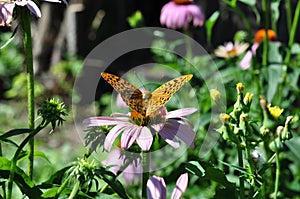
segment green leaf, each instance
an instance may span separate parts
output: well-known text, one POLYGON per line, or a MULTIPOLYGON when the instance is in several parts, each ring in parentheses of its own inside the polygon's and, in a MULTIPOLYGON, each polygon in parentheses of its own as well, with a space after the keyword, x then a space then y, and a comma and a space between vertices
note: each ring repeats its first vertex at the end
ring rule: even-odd
POLYGON ((206 167, 205 174, 204 178, 215 181, 216 182, 225 187, 230 188, 234 188, 235 186, 235 184, 228 181, 224 173, 224 172, 219 169, 211 167, 208 167, 207 169, 206 167))
POLYGON ((295 55, 300 54, 300 44, 298 43, 294 43, 291 48, 291 53, 293 54, 297 54, 295 55))
POLYGON ((269 48, 268 61, 271 63, 282 63, 283 59, 281 53, 280 55, 280 50, 281 44, 278 42, 269 42, 269 48))
POLYGON ((212 31, 213 27, 220 15, 220 10, 219 12, 218 10, 214 12, 207 20, 205 24, 207 32, 207 42, 210 43, 211 43, 211 39, 212 31))
POLYGON ((102 177, 102 178, 120 197, 125 199, 129 199, 123 186, 120 182, 121 181, 117 180, 115 174, 109 171, 105 170, 105 168, 98 168, 100 169, 96 169, 95 171, 97 174, 98 175, 102 177))
POLYGON ((218 189, 217 188, 216 193, 213 198, 214 199, 220 199, 229 198, 233 199, 238 198, 237 195, 237 194, 234 189, 230 188, 221 188, 223 189, 218 189), (225 196, 227 197, 224 197, 225 196))
MULTIPOLYGON (((26 195, 30 198, 34 198, 37 199, 41 198, 42 192, 40 189, 39 190, 25 173, 23 170, 18 167, 16 167, 14 179, 14 181, 20 189, 22 193, 26 195)), ((10 171, 11 163, 9 160, 3 157, 0 157, 0 178, 8 179, 10 171)))
POLYGON ((271 5, 270 8, 271 6, 272 20, 272 24, 276 25, 278 21, 280 14, 280 8, 279 10, 280 1, 271 1, 271 5))
POLYGON ((142 27, 144 23, 143 15, 142 15, 141 11, 137 10, 139 11, 137 11, 132 15, 127 18, 127 20, 129 24, 132 28, 142 27))
POLYGON ((49 179, 44 182, 40 185, 38 185, 38 187, 43 188, 48 188, 53 186, 53 184, 57 184, 60 185, 63 179, 65 172, 69 169, 70 169, 71 166, 66 166, 68 167, 65 167, 59 170, 50 176, 49 179))
POLYGON ((256 4, 256 0, 238 0, 241 2, 251 7, 254 7, 256 4))
POLYGON ((12 130, 11 130, 7 132, 0 136, 0 140, 6 139, 6 138, 14 136, 19 135, 26 133, 29 133, 33 130, 29 129, 14 129, 12 130))
POLYGON ((267 97, 266 95, 267 99, 268 102, 272 102, 273 97, 274 97, 277 90, 278 85, 282 80, 282 70, 283 66, 281 65, 275 65, 273 64, 268 66, 268 84, 267 97))
POLYGON ((295 158, 294 157, 295 162, 299 163, 297 164, 300 165, 300 155, 299 151, 300 145, 300 137, 298 137, 293 139, 292 139, 285 142, 286 145, 290 150, 293 154, 295 158))
POLYGON ((198 176, 199 177, 203 177, 205 172, 205 171, 201 165, 200 166, 199 162, 195 161, 191 161, 189 162, 185 165, 185 169, 191 173, 198 176))

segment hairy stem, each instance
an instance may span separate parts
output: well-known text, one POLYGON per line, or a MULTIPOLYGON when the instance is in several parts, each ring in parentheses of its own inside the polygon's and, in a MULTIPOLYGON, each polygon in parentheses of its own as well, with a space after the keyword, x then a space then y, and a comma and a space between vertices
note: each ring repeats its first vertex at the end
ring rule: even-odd
MULTIPOLYGON (((33 65, 32 44, 31 28, 30 23, 30 14, 28 9, 22 7, 21 12, 21 20, 20 22, 22 27, 24 40, 24 47, 26 58, 25 57, 26 62, 27 74, 27 83, 28 99, 27 97, 28 105, 28 125, 29 129, 34 129, 34 78, 33 65)), ((32 138, 29 142, 29 165, 28 174, 31 179, 32 179, 33 172, 34 154, 34 137, 32 137, 32 138)))

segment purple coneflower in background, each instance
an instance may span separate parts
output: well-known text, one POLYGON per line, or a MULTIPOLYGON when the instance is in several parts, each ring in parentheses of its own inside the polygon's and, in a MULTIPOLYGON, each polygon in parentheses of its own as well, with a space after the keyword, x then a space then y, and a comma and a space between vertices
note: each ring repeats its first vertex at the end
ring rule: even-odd
POLYGON ((121 138, 121 148, 127 150, 136 141, 140 148, 144 151, 149 151, 153 141, 153 134, 156 132, 170 145, 175 148, 179 148, 179 142, 175 136, 176 136, 185 142, 189 147, 194 147, 195 132, 191 127, 184 123, 189 121, 183 117, 193 113, 198 109, 192 108, 186 108, 168 112, 165 107, 161 107, 153 117, 144 118, 140 116, 140 114, 135 111, 127 114, 112 114, 118 117, 92 117, 84 120, 83 123, 88 126, 114 126, 107 135, 104 144, 104 149, 109 152, 116 138, 122 133, 121 138), (178 119, 171 119, 176 118, 178 119))
POLYGON ((187 28, 192 21, 193 26, 203 26, 205 20, 205 16, 202 10, 198 5, 194 4, 193 0, 173 0, 163 6, 160 17, 160 23, 165 26, 172 29, 185 28, 187 28))
POLYGON ((11 26, 12 20, 12 15, 14 7, 14 4, 12 3, 0 3, 0 26, 11 26))
MULTIPOLYGON (((20 6, 26 6, 30 11, 32 13, 37 17, 41 17, 41 12, 37 5, 33 2, 35 1, 27 0, 14 0, 16 1, 9 0, 4 1, 6 2, 1 2, 0 5, 0 26, 11 26, 13 10, 14 10, 15 5, 20 6)), ((44 1, 55 3, 59 3, 64 2, 66 5, 68 1, 64 0, 60 1, 61 0, 46 0, 44 1)))
MULTIPOLYGON (((164 179, 160 177, 156 176, 152 176, 147 182, 147 193, 148 199, 165 199, 166 197, 166 185, 164 179)), ((187 187, 188 183, 188 175, 187 173, 183 173, 178 179, 175 187, 172 194, 171 199, 177 199, 181 198, 187 187)))

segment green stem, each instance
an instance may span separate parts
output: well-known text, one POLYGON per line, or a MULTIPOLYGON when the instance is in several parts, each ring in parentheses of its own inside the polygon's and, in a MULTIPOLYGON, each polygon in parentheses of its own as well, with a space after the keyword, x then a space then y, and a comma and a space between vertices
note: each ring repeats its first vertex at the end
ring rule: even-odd
POLYGON ((268 62, 268 37, 269 21, 269 13, 268 4, 268 0, 263 0, 262 3, 262 8, 264 15, 264 19, 266 35, 263 42, 263 53, 262 62, 262 66, 267 66, 268 62))
MULTIPOLYGON (((3 194, 3 198, 6 198, 6 190, 4 182, 2 186, 3 194)), ((2 145, 0 141, 0 154, 1 158, 3 156, 2 149, 2 145)))
POLYGON ((12 193, 14 177, 15 172, 16 168, 16 165, 20 154, 27 143, 39 132, 45 127, 48 123, 44 125, 40 125, 29 134, 22 142, 19 146, 13 157, 11 161, 11 165, 8 182, 8 197, 6 198, 11 199, 12 197, 12 193))
POLYGON ((74 186, 70 195, 68 199, 72 199, 75 198, 79 190, 80 183, 81 182, 77 181, 74 186))
POLYGON ((288 34, 290 34, 292 21, 291 21, 292 19, 291 9, 292 10, 291 4, 291 0, 286 0, 285 2, 286 12, 287 26, 288 34))
MULTIPOLYGON (((30 14, 28 9, 26 8, 22 8, 21 11, 21 25, 23 30, 24 44, 24 48, 26 56, 27 77, 28 103, 28 125, 29 129, 34 129, 34 76, 33 65, 32 44, 31 28, 30 23, 30 14)), ((31 179, 32 179, 33 172, 34 154, 34 138, 33 136, 29 143, 29 165, 28 174, 31 179)))
POLYGON ((142 154, 142 165, 143 169, 142 180, 142 199, 146 199, 147 197, 147 182, 149 178, 150 172, 149 174, 150 162, 150 155, 147 153, 143 151, 142 154))
POLYGON ((275 146, 275 150, 276 158, 275 156, 276 164, 276 171, 274 190, 274 199, 277 199, 278 192, 279 188, 279 184, 280 170, 280 165, 279 154, 278 147, 276 141, 277 140, 274 140, 275 146))
POLYGON ((291 50, 292 46, 294 43, 296 32, 298 24, 300 12, 300 1, 298 1, 295 12, 293 20, 291 29, 289 37, 288 48, 288 50, 284 61, 287 65, 290 62, 291 58, 291 50))
MULTIPOLYGON (((239 192, 240 190, 240 199, 244 199, 245 197, 244 182, 244 177, 242 173, 239 173, 239 178, 240 188, 239 192)), ((238 147, 238 158, 239 166, 240 168, 244 168, 243 157, 242 150, 238 145, 237 149, 238 147)))
POLYGON ((68 178, 64 180, 64 181, 57 191, 54 198, 57 199, 62 192, 65 188, 69 181, 69 176, 68 178))

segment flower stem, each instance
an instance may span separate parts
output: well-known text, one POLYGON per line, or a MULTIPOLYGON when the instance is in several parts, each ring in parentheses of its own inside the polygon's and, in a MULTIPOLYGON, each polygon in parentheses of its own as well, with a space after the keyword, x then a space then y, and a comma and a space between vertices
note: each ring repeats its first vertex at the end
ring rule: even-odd
MULTIPOLYGON (((239 178, 240 188, 239 192, 240 190, 240 199, 244 199, 245 198, 244 181, 244 177, 242 173, 238 174, 240 175, 239 178)), ((238 151, 238 157, 239 167, 243 168, 244 166, 243 160, 242 149, 239 147, 237 147, 238 151)))
POLYGON ((266 34, 263 42, 263 53, 262 62, 262 66, 267 66, 268 58, 268 37, 269 21, 269 13, 268 4, 268 0, 263 0, 262 3, 262 8, 264 15, 264 22, 266 34))
POLYGON ((149 178, 149 173, 150 175, 149 171, 150 165, 150 155, 146 152, 142 151, 142 165, 143 169, 142 180, 142 198, 145 199, 147 198, 147 182, 149 178))
MULTIPOLYGON (((30 14, 28 9, 24 8, 21 9, 21 25, 23 30, 24 44, 24 48, 26 56, 27 78, 28 102, 28 125, 29 129, 34 129, 34 78, 33 65, 32 44, 31 30, 30 21, 30 14)), ((34 137, 32 137, 32 138, 29 142, 29 165, 28 174, 31 179, 32 179, 33 172, 34 152, 34 137)))
POLYGON ((276 157, 275 155, 276 165, 276 171, 274 190, 274 199, 277 199, 278 192, 279 186, 280 169, 280 165, 279 154, 278 147, 276 141, 277 140, 274 140, 275 146, 275 151, 276 157))
POLYGON ((300 12, 300 1, 298 1, 297 4, 293 20, 290 33, 289 37, 288 48, 288 50, 284 61, 287 65, 290 62, 291 58, 291 48, 294 43, 296 32, 298 24, 300 12))
POLYGON ((286 13, 286 18, 288 34, 290 34, 292 21, 291 21, 292 19, 291 9, 292 10, 291 4, 291 0, 287 0, 285 1, 286 13))
POLYGON ((74 186, 70 195, 68 199, 72 199, 75 198, 79 190, 80 183, 78 179, 74 186))
POLYGON ((11 162, 9 177, 8 182, 8 191, 7 198, 10 199, 12 198, 12 190, 13 186, 14 176, 16 169, 17 160, 18 160, 20 154, 27 143, 30 142, 31 139, 47 125, 47 124, 43 125, 40 125, 29 134, 22 142, 19 146, 12 159, 11 162))

